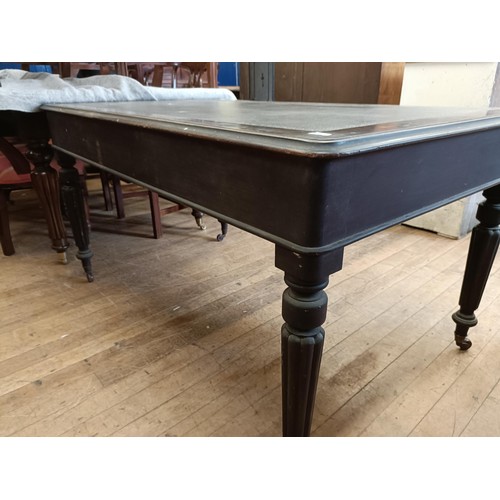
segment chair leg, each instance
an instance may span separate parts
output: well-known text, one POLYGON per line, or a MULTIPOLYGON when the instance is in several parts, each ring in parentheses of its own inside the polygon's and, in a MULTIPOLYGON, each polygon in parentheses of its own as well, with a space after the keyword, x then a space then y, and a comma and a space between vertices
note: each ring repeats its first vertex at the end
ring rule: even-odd
POLYGON ((100 176, 102 188, 103 196, 105 204, 105 211, 113 211, 113 203, 110 190, 109 181, 109 177, 108 172, 100 171, 100 176))
POLYGON ((162 87, 164 70, 164 66, 160 64, 154 66, 152 81, 152 86, 157 87, 162 87))
POLYGON ((124 204, 123 199, 123 194, 119 177, 112 175, 111 177, 115 199, 117 214, 117 218, 121 219, 125 218, 124 204))
POLYGON ((163 233, 161 222, 161 216, 159 202, 159 197, 157 193, 148 190, 148 193, 150 204, 152 219, 152 224, 153 228, 154 238, 157 239, 161 238, 163 233))
POLYGON ((5 190, 0 190, 0 242, 2 249, 4 255, 8 256, 13 255, 15 251, 12 240, 10 229, 8 209, 8 194, 5 190))

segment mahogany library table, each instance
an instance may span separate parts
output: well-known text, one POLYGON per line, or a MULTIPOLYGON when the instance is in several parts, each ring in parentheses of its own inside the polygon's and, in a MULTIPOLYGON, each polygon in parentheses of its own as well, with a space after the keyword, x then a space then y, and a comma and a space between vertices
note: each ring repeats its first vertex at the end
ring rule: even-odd
MULTIPOLYGON (((500 109, 436 108, 369 105, 347 105, 236 101, 183 101, 175 102, 135 102, 44 106, 53 142, 63 173, 72 171, 76 157, 174 200, 275 243, 275 265, 283 271, 287 287, 283 295, 282 359, 283 433, 288 436, 309 435, 323 344, 327 297, 324 291, 331 274, 341 270, 345 245, 480 190, 486 199, 477 209, 478 226, 473 230, 458 310, 453 316, 456 343, 463 351, 472 346, 466 332, 477 323, 475 316, 500 239, 500 109)), ((80 256, 86 272, 91 274, 91 253, 81 191, 77 174, 64 176, 63 195, 80 256)))

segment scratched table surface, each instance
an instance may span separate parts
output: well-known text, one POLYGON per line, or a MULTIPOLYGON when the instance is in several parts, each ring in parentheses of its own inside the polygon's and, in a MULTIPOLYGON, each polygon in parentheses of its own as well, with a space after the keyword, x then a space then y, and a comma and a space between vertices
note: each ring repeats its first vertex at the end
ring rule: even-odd
POLYGON ((402 141, 406 143, 423 139, 497 126, 500 122, 500 108, 458 108, 412 107, 385 105, 364 105, 272 102, 272 106, 265 102, 245 101, 179 101, 173 102, 132 102, 45 106, 44 109, 72 113, 132 124, 144 123, 148 128, 171 129, 180 127, 183 131, 203 135, 214 133, 227 139, 244 143, 257 143, 263 146, 271 144, 275 147, 287 147, 295 151, 340 154, 397 144, 402 141))

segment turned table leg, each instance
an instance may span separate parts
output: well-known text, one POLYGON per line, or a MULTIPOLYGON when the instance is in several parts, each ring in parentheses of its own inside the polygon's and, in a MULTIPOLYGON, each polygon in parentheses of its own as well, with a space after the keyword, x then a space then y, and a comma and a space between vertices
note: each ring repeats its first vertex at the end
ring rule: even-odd
POLYGON ((69 246, 63 221, 61 212, 59 182, 58 174, 50 165, 53 155, 53 151, 47 140, 41 140, 29 142, 26 156, 30 162, 34 165, 31 175, 32 183, 41 204, 48 227, 49 236, 52 241, 52 248, 62 256, 62 262, 67 263, 66 251, 69 246))
POLYGON ((326 318, 327 297, 323 289, 327 285, 328 281, 313 285, 297 282, 285 274, 285 280, 289 287, 285 291, 283 297, 283 316, 285 323, 282 327, 282 373, 283 435, 288 436, 307 436, 310 432, 317 384, 324 340, 324 331, 321 326, 326 318))
POLYGON ((93 253, 90 248, 90 233, 85 201, 78 171, 74 166, 76 162, 74 158, 68 155, 58 152, 57 157, 58 162, 61 167, 60 175, 62 199, 67 216, 70 222, 75 242, 78 248, 77 257, 81 262, 89 282, 94 280, 92 269, 91 260, 93 253))
POLYGON ((327 303, 327 296, 323 289, 328 285, 328 275, 342 268, 342 249, 319 255, 306 255, 276 247, 276 266, 285 271, 285 281, 288 286, 283 295, 282 312, 285 323, 282 328, 282 392, 283 436, 308 436, 310 433, 325 332, 321 326, 326 319, 327 303))
POLYGON ((455 337, 456 344, 463 350, 467 350, 472 344, 467 335, 469 328, 477 325, 477 319, 474 313, 479 306, 500 241, 500 184, 484 191, 483 194, 486 200, 478 206, 476 218, 481 222, 474 228, 472 232, 464 277, 459 301, 460 309, 451 317, 456 324, 455 337))

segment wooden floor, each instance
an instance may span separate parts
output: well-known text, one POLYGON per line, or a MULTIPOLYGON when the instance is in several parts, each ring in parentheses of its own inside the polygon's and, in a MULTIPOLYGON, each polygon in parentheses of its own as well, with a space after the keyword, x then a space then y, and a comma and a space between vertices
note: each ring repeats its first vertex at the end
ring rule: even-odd
MULTIPOLYGON (((220 227, 215 219, 206 217, 207 231, 198 230, 188 210, 171 214, 162 219, 166 235, 160 240, 153 240, 146 199, 127 199, 127 220, 122 222, 100 209, 101 197, 91 189, 95 283, 87 283, 72 245, 68 252, 69 264, 63 265, 51 249, 43 220, 31 193, 16 193, 12 210, 12 232, 17 254, 0 259, 0 436, 278 436, 281 432, 280 359, 281 294, 285 287, 281 271, 274 268, 273 245, 232 227, 225 242, 214 241, 220 227)), ((473 348, 463 353, 454 346, 451 315, 456 309, 469 238, 456 241, 399 225, 346 248, 344 270, 331 277, 325 346, 313 425, 314 436, 500 436, 500 274, 496 263, 478 313, 479 324, 471 333, 473 348)))

